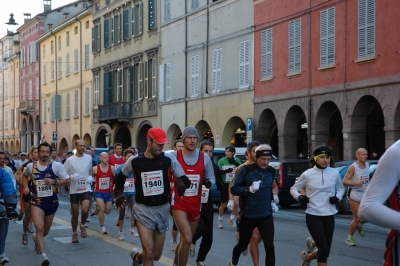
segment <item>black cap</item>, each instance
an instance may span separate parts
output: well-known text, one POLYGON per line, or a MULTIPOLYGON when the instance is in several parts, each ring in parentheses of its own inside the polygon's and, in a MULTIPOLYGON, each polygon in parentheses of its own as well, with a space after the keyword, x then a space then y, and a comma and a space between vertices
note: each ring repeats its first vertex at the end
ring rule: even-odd
POLYGON ((331 150, 328 146, 322 145, 318 146, 313 152, 313 156, 317 156, 323 154, 324 154, 330 157, 331 155, 331 150))

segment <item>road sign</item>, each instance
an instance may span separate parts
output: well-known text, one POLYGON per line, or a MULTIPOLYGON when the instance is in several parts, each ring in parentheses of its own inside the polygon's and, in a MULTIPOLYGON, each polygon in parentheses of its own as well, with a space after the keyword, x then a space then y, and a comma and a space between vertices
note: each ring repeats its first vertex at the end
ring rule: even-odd
POLYGON ((53 131, 52 136, 53 136, 52 139, 52 143, 57 143, 57 131, 53 131))
POLYGON ((252 118, 250 117, 248 118, 246 118, 246 137, 247 143, 251 142, 252 140, 252 118))

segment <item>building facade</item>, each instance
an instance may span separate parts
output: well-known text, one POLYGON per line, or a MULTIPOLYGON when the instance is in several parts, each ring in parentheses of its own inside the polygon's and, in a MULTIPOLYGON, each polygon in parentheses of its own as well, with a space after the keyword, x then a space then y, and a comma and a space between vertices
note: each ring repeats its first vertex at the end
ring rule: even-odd
POLYGON ((93 124, 92 133, 96 140, 95 147, 103 147, 121 142, 124 148, 133 145, 143 152, 146 148, 145 137, 149 128, 160 125, 158 97, 158 65, 160 61, 160 35, 159 31, 160 11, 159 2, 154 0, 148 1, 137 0, 127 1, 117 0, 113 1, 99 0, 92 0, 93 8, 92 50, 93 56, 93 124))
POLYGON ((91 67, 92 63, 91 44, 92 40, 91 38, 92 20, 91 7, 70 17, 61 23, 45 33, 37 39, 40 48, 41 76, 41 91, 40 100, 42 108, 41 113, 42 128, 41 126, 42 141, 51 142, 58 152, 68 151, 74 147, 74 142, 78 139, 83 139, 86 145, 92 145, 91 128, 92 114, 90 106, 90 97, 92 85, 92 78, 91 67))
POLYGON ((381 153, 400 137, 400 84, 399 43, 400 33, 397 29, 397 17, 400 7, 395 0, 381 1, 372 0, 340 1, 303 0, 295 2, 288 0, 274 1, 258 0, 254 2, 254 37, 255 41, 254 58, 254 73, 255 85, 254 98, 255 138, 263 142, 271 143, 275 153, 281 158, 307 157, 316 146, 323 144, 331 146, 335 159, 353 159, 358 148, 365 147, 371 155, 374 149, 381 153))
POLYGON ((246 146, 247 141, 245 127, 246 118, 253 116, 253 46, 253 1, 249 0, 191 0, 179 1, 161 0, 162 63, 159 68, 160 78, 161 126, 167 130, 167 136, 172 146, 173 141, 181 137, 182 130, 187 126, 195 126, 200 134, 200 141, 207 139, 211 140, 216 147, 224 147, 228 145, 234 145, 238 147, 246 146))

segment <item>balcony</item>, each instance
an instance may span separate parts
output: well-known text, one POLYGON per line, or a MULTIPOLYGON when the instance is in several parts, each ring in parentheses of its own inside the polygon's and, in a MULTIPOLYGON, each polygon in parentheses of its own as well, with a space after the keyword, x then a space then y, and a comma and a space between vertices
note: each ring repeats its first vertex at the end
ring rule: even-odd
POLYGON ((25 101, 21 101, 19 107, 20 114, 21 113, 34 113, 34 111, 39 109, 39 100, 27 100, 25 101))

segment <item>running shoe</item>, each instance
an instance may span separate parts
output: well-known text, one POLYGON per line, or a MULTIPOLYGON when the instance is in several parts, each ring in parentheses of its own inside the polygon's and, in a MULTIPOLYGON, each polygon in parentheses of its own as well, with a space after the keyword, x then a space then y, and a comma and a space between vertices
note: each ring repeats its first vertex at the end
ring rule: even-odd
POLYGON ((72 238, 72 243, 79 243, 79 241, 77 233, 73 233, 72 238))
POLYGON ((18 215, 18 219, 17 217, 18 221, 21 221, 23 219, 24 215, 24 213, 20 212, 18 215))
POLYGON ((307 237, 306 240, 306 252, 309 254, 313 252, 314 248, 312 245, 312 241, 313 241, 311 237, 307 237))
POLYGON ((192 243, 189 248, 189 255, 190 257, 194 257, 195 255, 195 245, 192 243))
POLYGON ((171 251, 175 251, 177 246, 177 242, 173 241, 171 243, 171 251))
POLYGON ((236 266, 236 264, 233 264, 232 261, 228 263, 228 266, 236 266))
POLYGON ((205 266, 204 262, 200 261, 198 262, 196 262, 196 266, 205 266))
POLYGON ((346 241, 346 244, 350 246, 355 246, 355 241, 353 237, 348 237, 346 241))
POLYGON ((124 236, 123 232, 119 232, 118 239, 120 241, 124 241, 124 236))
POLYGON ((136 259, 136 257, 139 253, 138 249, 135 248, 134 247, 130 253, 130 255, 133 261, 132 266, 139 266, 143 264, 141 263, 139 263, 136 259))
POLYGON ((365 233, 363 227, 361 223, 359 223, 357 227, 358 233, 361 235, 359 236, 365 237, 365 233))
POLYGON ((36 243, 36 234, 32 234, 32 238, 35 245, 35 252, 38 254, 40 254, 40 251, 36 243))
MULTIPOLYGON (((86 222, 90 222, 89 218, 87 218, 86 222)), ((86 225, 85 227, 87 227, 86 225)))
POLYGON ((29 234, 30 233, 33 233, 34 231, 34 229, 32 225, 30 225, 28 229, 29 234))
POLYGON ((243 256, 247 256, 248 254, 248 248, 247 248, 241 252, 243 256))
POLYGON ((236 241, 239 241, 240 237, 240 233, 237 231, 236 230, 235 235, 236 241))
POLYGON ((101 226, 101 234, 106 235, 104 234, 108 234, 107 233, 105 226, 101 226))
POLYGON ((307 252, 306 251, 302 251, 301 253, 302 265, 300 266, 308 266, 312 263, 311 262, 306 260, 307 254, 307 252))
POLYGON ((9 259, 7 258, 5 254, 1 254, 0 257, 0 264, 3 265, 9 262, 9 259))
POLYGON ((135 237, 139 237, 138 231, 136 227, 132 227, 130 230, 131 235, 133 235, 135 237))
POLYGON ((86 225, 84 225, 80 224, 81 237, 84 238, 88 237, 87 236, 86 227, 86 225))
POLYGON ((232 227, 236 228, 236 221, 232 219, 229 219, 229 223, 233 226, 232 227))
POLYGON ((23 245, 27 245, 28 243, 28 237, 27 233, 22 233, 22 243, 23 245))
POLYGON ((49 258, 44 258, 42 262, 41 266, 46 266, 50 265, 50 263, 48 259, 49 258))
POLYGON ((217 221, 217 228, 222 229, 223 228, 222 219, 220 220, 219 218, 217 221))

